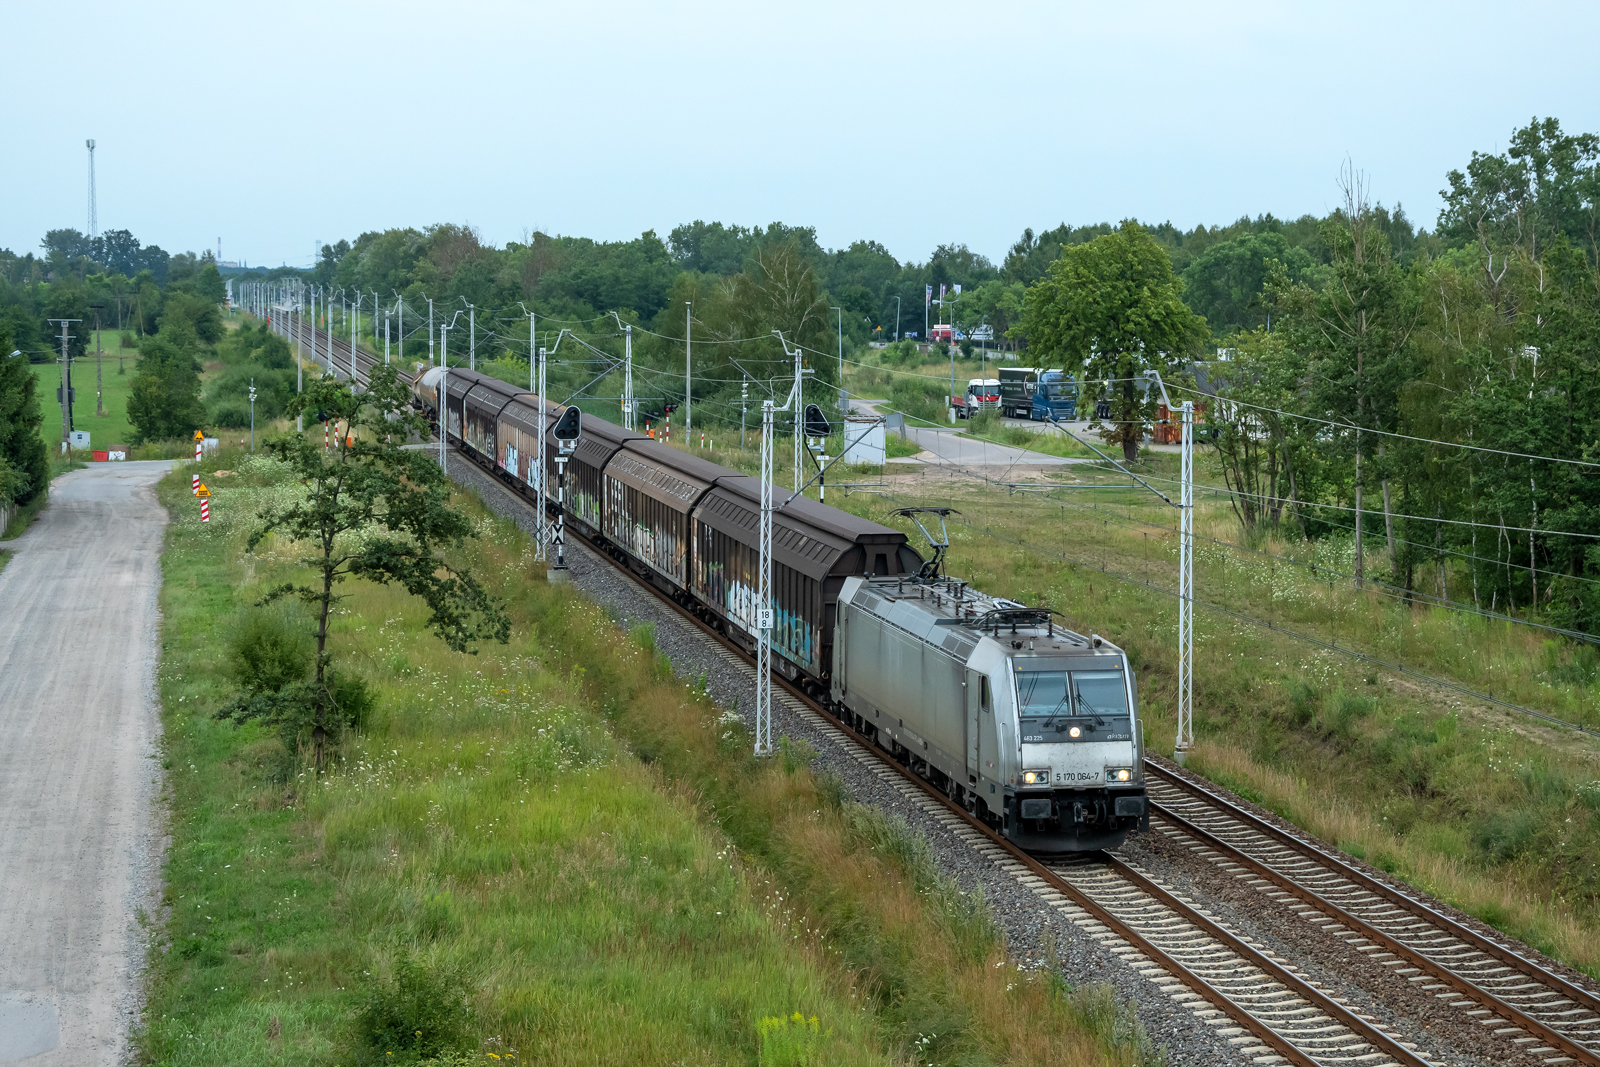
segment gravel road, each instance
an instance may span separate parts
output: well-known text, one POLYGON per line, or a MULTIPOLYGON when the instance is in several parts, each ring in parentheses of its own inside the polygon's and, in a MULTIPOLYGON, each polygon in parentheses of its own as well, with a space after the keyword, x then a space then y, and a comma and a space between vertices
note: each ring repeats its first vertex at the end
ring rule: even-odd
POLYGON ((136 980, 144 952, 138 912, 152 913, 161 855, 156 805, 160 776, 154 682, 159 640, 160 555, 166 515, 152 491, 169 461, 96 464, 56 479, 48 507, 24 536, 0 546, 15 554, 0 575, 0 962, 0 1063, 28 1059, 29 1064, 120 1065, 129 1058, 128 1032, 140 1006, 136 980))

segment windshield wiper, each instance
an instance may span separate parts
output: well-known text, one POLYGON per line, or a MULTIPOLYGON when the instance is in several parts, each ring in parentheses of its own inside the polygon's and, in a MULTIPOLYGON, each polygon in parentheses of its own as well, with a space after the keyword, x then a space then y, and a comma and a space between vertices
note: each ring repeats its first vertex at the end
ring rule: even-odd
POLYGON ((1109 725, 1107 720, 1103 719, 1095 709, 1084 700, 1080 693, 1076 701, 1077 706, 1087 710, 1087 715, 1082 717, 1090 717, 1094 719, 1097 725, 1109 725))

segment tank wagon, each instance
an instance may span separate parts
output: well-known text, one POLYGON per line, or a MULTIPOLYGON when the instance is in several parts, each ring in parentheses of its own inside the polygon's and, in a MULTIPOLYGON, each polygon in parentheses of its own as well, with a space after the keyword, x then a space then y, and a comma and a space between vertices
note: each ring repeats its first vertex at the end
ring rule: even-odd
MULTIPOLYGON (((939 572, 946 537, 926 562, 901 531, 780 491, 773 524, 773 667, 1022 847, 1044 852, 1113 848, 1133 829, 1148 827, 1135 679, 1123 651, 1097 636, 1086 637, 1057 625, 1052 613, 981 593, 939 572)), ((759 481, 587 415, 567 472, 567 520, 612 557, 745 648, 754 650, 759 522, 759 481)), ((525 496, 536 497, 538 478, 554 476, 556 444, 549 432, 561 408, 490 377, 452 368, 441 399, 442 370, 420 372, 412 383, 414 402, 437 422, 442 399, 447 430, 463 454, 525 496), (537 470, 537 433, 546 433, 547 470, 537 470)))

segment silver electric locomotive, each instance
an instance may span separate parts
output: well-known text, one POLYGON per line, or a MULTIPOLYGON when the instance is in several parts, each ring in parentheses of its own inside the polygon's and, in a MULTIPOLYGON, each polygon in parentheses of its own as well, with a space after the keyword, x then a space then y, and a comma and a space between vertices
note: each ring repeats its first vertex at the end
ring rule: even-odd
POLYGON ((1114 848, 1132 831, 1148 827, 1136 682, 1123 651, 1097 636, 1084 636, 1057 625, 1052 612, 989 596, 938 572, 941 544, 920 577, 850 577, 838 595, 831 697, 857 727, 1023 848, 1044 853, 1114 848))

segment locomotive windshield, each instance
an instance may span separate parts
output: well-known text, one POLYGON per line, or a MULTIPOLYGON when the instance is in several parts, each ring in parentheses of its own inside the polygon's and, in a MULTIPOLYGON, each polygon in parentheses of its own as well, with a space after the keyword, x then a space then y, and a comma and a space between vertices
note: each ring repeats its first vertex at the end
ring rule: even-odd
POLYGON ((1132 737, 1122 671, 1019 671, 1017 675, 1020 726, 1023 743, 1045 743, 1128 740, 1132 737))

